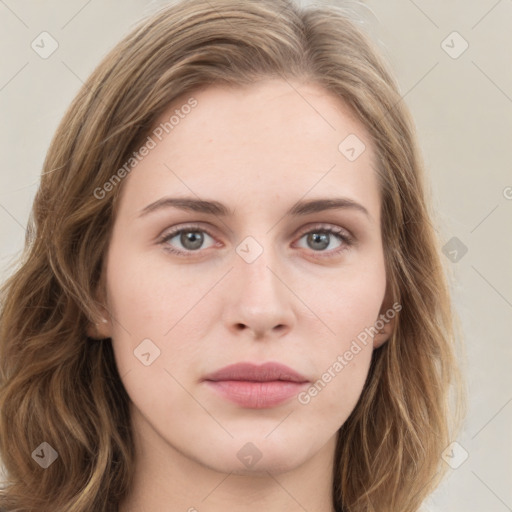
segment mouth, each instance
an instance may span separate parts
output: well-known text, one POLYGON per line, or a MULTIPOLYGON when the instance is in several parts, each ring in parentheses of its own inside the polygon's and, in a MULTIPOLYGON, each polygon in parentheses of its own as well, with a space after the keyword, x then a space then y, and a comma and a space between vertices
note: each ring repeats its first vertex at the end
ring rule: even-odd
POLYGON ((285 365, 270 362, 258 366, 251 363, 240 363, 228 366, 206 376, 202 381, 211 389, 224 398, 244 408, 259 409, 274 407, 284 403, 297 394, 311 382, 304 376, 285 365))

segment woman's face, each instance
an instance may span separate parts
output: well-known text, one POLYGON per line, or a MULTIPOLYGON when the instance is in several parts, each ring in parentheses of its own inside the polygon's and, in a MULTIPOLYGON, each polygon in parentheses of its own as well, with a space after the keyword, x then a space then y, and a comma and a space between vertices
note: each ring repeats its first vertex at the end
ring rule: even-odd
POLYGON ((177 453, 204 466, 223 472, 287 471, 322 453, 331 458, 337 433, 358 402, 368 371, 373 349, 388 338, 393 322, 388 320, 382 333, 373 338, 367 334, 390 305, 385 303, 386 279, 380 227, 380 202, 372 144, 365 129, 339 100, 317 86, 268 79, 246 88, 211 87, 180 99, 161 117, 129 175, 121 185, 123 190, 106 260, 106 300, 108 322, 102 326, 103 334, 111 337, 119 372, 131 402, 133 426, 147 449, 159 454, 177 453), (244 373, 221 376, 215 381, 205 379, 222 368, 241 362, 258 366, 268 362, 285 365, 301 376, 292 383, 287 372, 244 373), (340 201, 338 208, 327 208, 322 200, 340 201), (182 200, 182 206, 164 202, 165 197, 182 200))

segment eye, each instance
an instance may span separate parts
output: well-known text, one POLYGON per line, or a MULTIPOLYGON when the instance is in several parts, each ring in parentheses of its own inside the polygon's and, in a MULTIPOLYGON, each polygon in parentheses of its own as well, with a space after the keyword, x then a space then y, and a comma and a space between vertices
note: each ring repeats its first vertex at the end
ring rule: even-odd
POLYGON ((314 252, 327 253, 329 254, 322 254, 321 257, 328 257, 335 256, 346 250, 353 245, 353 240, 351 235, 341 228, 337 227, 319 225, 302 234, 301 241, 305 236, 306 240, 307 248, 311 248, 314 252), (333 237, 338 240, 338 245, 332 248, 333 237), (326 250, 330 245, 331 249, 326 251, 326 250))
POLYGON ((160 241, 164 245, 164 249, 172 253, 188 256, 188 252, 196 252, 201 249, 206 237, 213 238, 209 233, 199 226, 186 226, 172 231, 163 236, 160 241), (171 245, 170 241, 175 238, 182 245, 182 250, 171 245))

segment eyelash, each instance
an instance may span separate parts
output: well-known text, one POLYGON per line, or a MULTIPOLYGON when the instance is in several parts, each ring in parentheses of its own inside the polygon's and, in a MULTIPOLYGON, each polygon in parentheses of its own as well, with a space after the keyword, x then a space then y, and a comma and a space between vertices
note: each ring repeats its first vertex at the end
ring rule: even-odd
MULTIPOLYGON (((307 231, 301 233, 299 239, 308 234, 315 233, 325 233, 336 236, 343 243, 339 248, 329 251, 324 256, 324 251, 311 251, 314 253, 319 253, 323 255, 314 257, 327 258, 334 257, 347 250, 353 245, 355 241, 351 236, 347 235, 345 231, 340 228, 329 226, 319 225, 311 228, 307 231)), ((201 252, 201 249, 194 251, 184 251, 176 249, 167 243, 170 240, 183 232, 202 232, 207 234, 212 238, 216 238, 206 229, 197 225, 187 225, 171 231, 160 238, 159 243, 163 245, 165 250, 173 254, 179 255, 186 258, 193 257, 195 253, 201 252)))

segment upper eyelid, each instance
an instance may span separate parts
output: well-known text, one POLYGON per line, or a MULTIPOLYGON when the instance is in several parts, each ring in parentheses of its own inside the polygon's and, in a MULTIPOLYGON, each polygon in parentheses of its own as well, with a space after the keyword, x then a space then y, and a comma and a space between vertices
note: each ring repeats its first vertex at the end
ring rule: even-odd
MULTIPOLYGON (((312 223, 299 229, 294 232, 294 237, 301 237, 310 232, 315 230, 315 229, 319 231, 329 229, 334 230, 331 234, 335 236, 338 235, 345 238, 350 242, 355 243, 356 240, 351 231, 344 227, 329 223, 316 222, 318 223, 312 223), (336 230, 340 230, 342 233, 336 233, 336 230)), ((216 230, 204 227, 199 223, 194 223, 186 224, 176 226, 158 237, 159 241, 172 239, 183 231, 191 231, 195 230, 199 231, 203 231, 215 240, 217 236, 211 232, 216 230)))
POLYGON ((347 236, 352 238, 353 236, 350 230, 344 227, 336 225, 332 223, 318 223, 313 223, 298 230, 299 234, 309 233, 307 232, 317 229, 320 231, 323 229, 339 230, 346 233, 347 236))
MULTIPOLYGON (((303 234, 315 229, 321 230, 330 228, 334 230, 340 230, 346 232, 347 236, 353 238, 354 236, 350 230, 344 227, 332 223, 320 222, 312 223, 299 229, 295 230, 294 237, 298 234, 303 234)), ((192 230, 196 229, 198 231, 204 231, 211 236, 214 236, 215 229, 210 227, 205 227, 199 223, 198 224, 192 223, 188 224, 186 223, 169 229, 158 237, 161 238, 180 233, 182 231, 192 230)))

